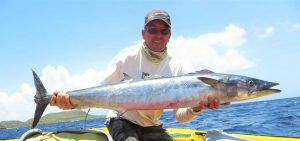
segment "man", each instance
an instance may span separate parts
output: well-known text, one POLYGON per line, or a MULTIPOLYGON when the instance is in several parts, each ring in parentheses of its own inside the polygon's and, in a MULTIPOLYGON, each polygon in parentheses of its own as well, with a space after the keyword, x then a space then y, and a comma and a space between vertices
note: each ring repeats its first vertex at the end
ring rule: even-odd
MULTIPOLYGON (((147 14, 145 18, 144 29, 142 29, 142 34, 144 41, 141 45, 123 49, 114 59, 108 75, 103 79, 102 84, 111 84, 121 82, 124 78, 124 72, 134 79, 141 79, 144 74, 164 76, 168 76, 183 75, 183 69, 181 64, 172 57, 168 55, 166 46, 169 41, 171 34, 171 23, 169 14, 165 11, 161 9, 154 9, 147 14)), ((144 141, 156 140, 163 141, 171 141, 171 138, 162 127, 162 123, 159 119, 163 112, 163 110, 138 110, 136 111, 127 111, 123 113, 119 113, 115 111, 110 111, 107 116, 108 119, 106 125, 112 137, 115 141, 122 141, 126 140, 135 141, 139 140, 144 141)), ((199 101, 199 106, 186 108, 174 109, 174 114, 177 120, 181 122, 187 122, 195 118, 200 113, 202 109, 209 108, 218 108, 220 104, 218 99, 208 98, 209 104, 205 106, 204 102, 199 101)), ((72 109, 73 106, 69 99, 69 95, 62 91, 60 92, 55 92, 50 102, 50 105, 55 105, 63 109, 72 109)))

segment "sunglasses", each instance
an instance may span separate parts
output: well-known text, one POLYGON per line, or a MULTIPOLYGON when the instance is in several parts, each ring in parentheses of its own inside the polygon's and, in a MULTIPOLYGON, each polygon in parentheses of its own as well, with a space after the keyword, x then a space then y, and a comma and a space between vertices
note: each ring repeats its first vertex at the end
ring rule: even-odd
POLYGON ((170 28, 160 28, 146 27, 146 30, 151 34, 156 34, 161 33, 163 35, 168 35, 170 32, 170 28))

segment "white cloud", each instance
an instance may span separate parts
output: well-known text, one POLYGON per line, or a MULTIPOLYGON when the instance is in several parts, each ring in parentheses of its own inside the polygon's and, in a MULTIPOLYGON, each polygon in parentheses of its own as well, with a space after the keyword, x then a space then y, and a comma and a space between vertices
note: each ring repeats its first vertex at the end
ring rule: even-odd
MULTIPOLYGON (((240 70, 249 68, 254 66, 255 64, 242 55, 241 50, 242 45, 247 41, 245 37, 246 31, 241 27, 234 25, 228 25, 223 31, 215 33, 209 33, 193 38, 189 38, 181 36, 175 39, 171 39, 169 46, 170 54, 176 55, 181 61, 186 63, 187 71, 191 71, 206 68, 218 72, 233 70, 240 70)), ((63 66, 53 67, 55 66, 47 65, 41 72, 37 72, 46 88, 50 94, 55 90, 71 90, 89 87, 99 84, 99 80, 104 76, 105 72, 96 70, 91 68, 87 69, 83 74, 76 75, 72 74, 63 66)), ((4 92, 0 92, 0 121, 7 120, 21 120, 23 121, 33 117, 35 106, 33 98, 36 90, 32 84, 23 83, 18 91, 10 94, 4 92)), ((44 114, 60 111, 62 111, 55 107, 48 107, 44 114)))
POLYGON ((300 31, 300 23, 296 24, 293 24, 292 26, 292 30, 295 31, 300 31))
POLYGON ((66 90, 71 90, 75 89, 88 87, 100 84, 100 79, 103 78, 105 72, 104 71, 100 71, 90 68, 87 69, 83 74, 79 75, 74 75, 70 74, 68 70, 62 66, 57 66, 57 68, 54 67, 50 65, 49 65, 44 68, 42 72, 41 79, 45 84, 48 84, 47 89, 54 91, 55 90, 62 90, 62 89, 66 90))
POLYGON ((229 25, 221 32, 213 33, 209 33, 193 38, 188 38, 181 36, 175 39, 171 39, 169 46, 170 46, 169 50, 171 54, 178 57, 185 65, 187 71, 199 70, 204 68, 213 70, 221 72, 232 70, 240 70, 249 68, 254 66, 255 64, 244 57, 241 52, 240 47, 247 41, 245 37, 246 31, 242 28, 238 26, 234 25, 229 25))
POLYGON ((269 37, 273 34, 275 30, 274 27, 270 26, 271 27, 267 27, 266 30, 265 28, 263 33, 259 35, 259 38, 265 38, 269 37))
MULTIPOLYGON (((83 74, 79 75, 74 75, 70 74, 68 70, 62 66, 55 67, 48 65, 42 70, 42 74, 39 76, 45 87, 50 94, 55 90, 71 90, 88 87, 94 86, 99 84, 99 80, 103 77, 104 71, 99 71, 92 69, 87 69, 83 74)), ((0 109, 0 121, 11 120, 20 120, 24 121, 30 119, 28 118, 33 118, 35 108, 34 97, 35 91, 34 84, 30 85, 26 83, 24 83, 20 86, 20 90, 11 94, 6 93, 4 92, 0 92, 0 107, 5 107, 0 109)), ((57 112, 62 110, 55 107, 48 108, 47 107, 45 111, 44 115, 51 112, 57 112)))
POLYGON ((32 116, 35 108, 35 104, 33 102, 33 94, 34 90, 28 85, 25 83, 21 85, 20 90, 11 94, 8 94, 4 92, 0 92, 0 105, 1 109, 0 112, 1 118, 0 116, 0 121, 5 120, 21 120, 19 119, 25 120, 24 117, 25 115, 28 119, 30 117, 27 115, 31 115, 32 116))

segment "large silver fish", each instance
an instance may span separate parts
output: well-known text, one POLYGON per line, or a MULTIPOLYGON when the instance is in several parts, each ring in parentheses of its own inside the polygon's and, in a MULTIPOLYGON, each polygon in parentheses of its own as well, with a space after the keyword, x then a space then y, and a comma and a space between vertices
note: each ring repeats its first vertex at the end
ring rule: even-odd
MULTIPOLYGON (((269 89, 279 83, 269 82, 244 76, 228 74, 214 73, 208 70, 200 71, 180 76, 162 77, 153 77, 149 76, 140 80, 126 80, 120 83, 109 85, 102 85, 85 89, 66 92, 70 95, 70 100, 76 110, 84 108, 97 107, 118 110, 118 111, 139 110, 172 109, 197 106, 201 100, 207 102, 208 96, 219 98, 220 103, 231 102, 251 99, 272 94, 281 92, 281 90, 269 89)), ((36 89, 35 101, 37 104, 33 122, 32 125, 32 129, 36 126, 49 102, 52 94, 48 94, 37 74, 33 70, 34 81, 36 89)), ((128 75, 124 74, 125 78, 129 77, 128 75)))

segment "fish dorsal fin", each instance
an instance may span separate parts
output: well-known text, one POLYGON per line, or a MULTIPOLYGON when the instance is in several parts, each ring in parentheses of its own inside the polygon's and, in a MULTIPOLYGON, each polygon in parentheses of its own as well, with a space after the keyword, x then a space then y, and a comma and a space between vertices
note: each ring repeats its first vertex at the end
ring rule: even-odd
POLYGON ((213 71, 206 69, 202 69, 204 70, 196 71, 188 74, 208 74, 215 73, 213 71))
POLYGON ((202 69, 204 70, 196 71, 196 73, 201 74, 206 74, 215 73, 213 71, 206 69, 202 69))
POLYGON ((214 87, 225 87, 225 84, 222 82, 218 80, 212 78, 204 77, 197 77, 198 79, 205 83, 214 87))
POLYGON ((124 77, 121 81, 121 82, 128 81, 132 80, 132 79, 127 73, 123 73, 123 77, 124 77))

